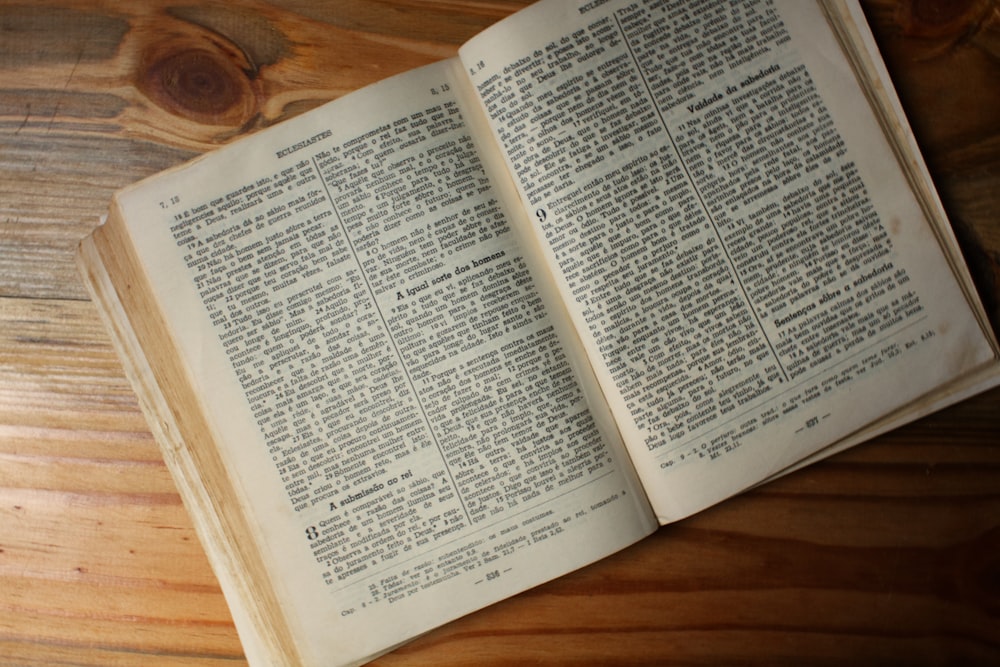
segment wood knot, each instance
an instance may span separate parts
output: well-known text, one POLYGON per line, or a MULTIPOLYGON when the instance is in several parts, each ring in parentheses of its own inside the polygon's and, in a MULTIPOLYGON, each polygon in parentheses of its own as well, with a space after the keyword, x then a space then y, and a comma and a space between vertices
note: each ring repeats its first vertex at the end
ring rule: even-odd
POLYGON ((239 50, 217 42, 213 46, 220 48, 210 49, 201 44, 191 44, 188 39, 181 38, 160 43, 148 49, 142 61, 137 84, 141 91, 155 103, 172 114, 204 124, 242 127, 257 113, 256 87, 248 72, 252 71, 239 50))

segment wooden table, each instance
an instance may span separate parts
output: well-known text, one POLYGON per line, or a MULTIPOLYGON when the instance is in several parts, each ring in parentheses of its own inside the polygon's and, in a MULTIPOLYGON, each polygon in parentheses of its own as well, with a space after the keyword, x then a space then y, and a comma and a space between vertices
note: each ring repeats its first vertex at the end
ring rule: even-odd
MULTIPOLYGON (((73 248, 98 222, 114 189, 393 73, 451 55, 463 40, 525 4, 516 0, 425 2, 415 0, 188 3, 54 0, 42 3, 0 3, 0 665, 231 665, 243 663, 242 652, 216 581, 73 265, 73 248)), ((684 521, 611 559, 446 626, 378 661, 385 665, 498 664, 1000 664, 1000 392, 994 391, 684 521)), ((1000 321, 1000 7, 994 1, 872 0, 864 4, 995 325, 1000 321)))

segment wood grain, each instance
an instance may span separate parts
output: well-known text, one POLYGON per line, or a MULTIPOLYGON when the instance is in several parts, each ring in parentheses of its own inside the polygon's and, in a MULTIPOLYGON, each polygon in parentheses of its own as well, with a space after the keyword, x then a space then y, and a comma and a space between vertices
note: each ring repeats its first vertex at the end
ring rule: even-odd
MULTIPOLYGON (((220 591, 99 321, 77 278, 71 255, 78 241, 98 223, 113 190, 394 73, 452 55, 460 43, 525 2, 383 0, 193 3, 56 0, 0 4, 0 665, 237 665, 246 663, 220 591)), ((1000 392, 994 391, 711 509, 609 559, 430 633, 378 661, 382 665, 835 664, 1000 664, 1000 392)), ((1000 322, 1000 12, 993 0, 871 0, 863 4, 996 328, 1000 322)))

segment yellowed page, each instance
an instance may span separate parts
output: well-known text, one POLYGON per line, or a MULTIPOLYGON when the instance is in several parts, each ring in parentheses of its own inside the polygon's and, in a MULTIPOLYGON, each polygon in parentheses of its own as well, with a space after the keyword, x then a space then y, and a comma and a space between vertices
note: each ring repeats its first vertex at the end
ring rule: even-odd
POLYGON ((598 429, 509 228, 507 207, 499 199, 466 124, 454 60, 391 79, 124 192, 117 201, 190 383, 201 398, 211 433, 266 561, 282 612, 306 664, 358 663, 435 626, 609 554, 653 531, 657 526, 615 432, 598 429))
POLYGON ((641 1, 542 2, 481 35, 462 48, 461 57, 474 82, 532 222, 528 229, 553 271, 658 516, 664 523, 688 515, 806 459, 933 393, 935 389, 995 364, 995 354, 918 201, 819 6, 809 2, 690 3, 641 1))

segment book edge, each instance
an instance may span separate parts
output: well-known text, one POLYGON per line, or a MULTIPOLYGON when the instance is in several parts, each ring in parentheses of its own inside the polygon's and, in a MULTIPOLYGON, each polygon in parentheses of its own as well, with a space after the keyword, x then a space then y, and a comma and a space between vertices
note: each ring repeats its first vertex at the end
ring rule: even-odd
POLYGON ((250 665, 298 665, 298 656, 287 627, 275 628, 273 619, 256 597, 242 558, 231 548, 233 540, 225 537, 230 533, 202 481, 198 466, 192 458, 179 424, 155 378, 155 372, 123 303, 102 255, 101 246, 110 243, 104 236, 117 215, 117 200, 113 199, 111 212, 105 222, 79 243, 75 259, 84 284, 107 331, 149 427, 158 445, 226 600, 243 649, 250 665))

